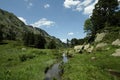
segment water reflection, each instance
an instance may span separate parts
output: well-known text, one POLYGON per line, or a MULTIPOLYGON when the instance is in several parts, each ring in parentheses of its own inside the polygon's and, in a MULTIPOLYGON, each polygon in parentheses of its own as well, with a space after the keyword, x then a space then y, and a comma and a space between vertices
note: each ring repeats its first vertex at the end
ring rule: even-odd
POLYGON ((63 56, 63 61, 64 63, 68 62, 67 56, 66 56, 64 52, 62 56, 63 56))
POLYGON ((45 76, 45 80, 51 80, 55 78, 55 79, 60 80, 61 80, 60 73, 59 75, 60 70, 59 67, 60 63, 56 63, 58 64, 54 64, 47 72, 45 76))
MULTIPOLYGON (((60 77, 61 68, 60 70, 59 65, 62 63, 58 63, 54 64, 51 68, 47 69, 48 70, 44 72, 46 72, 45 77, 45 79, 43 80, 51 80, 56 79, 57 80, 61 80, 61 75, 60 77)), ((63 63, 69 62, 68 61, 67 57, 64 52, 62 56, 63 57, 62 62, 63 60, 63 63)))

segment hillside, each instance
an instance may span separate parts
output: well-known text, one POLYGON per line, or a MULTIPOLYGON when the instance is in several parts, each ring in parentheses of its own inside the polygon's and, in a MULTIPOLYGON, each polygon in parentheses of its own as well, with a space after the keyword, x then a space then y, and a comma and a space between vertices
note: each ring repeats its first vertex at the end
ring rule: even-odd
POLYGON ((12 40, 22 40, 23 38, 24 33, 28 33, 28 32, 36 34, 40 34, 42 36, 46 39, 47 43, 51 41, 52 40, 54 40, 58 48, 59 47, 63 46, 63 43, 60 41, 61 40, 53 36, 51 36, 45 31, 39 28, 34 27, 30 25, 26 25, 14 15, 14 14, 1 9, 0 10, 0 28, 2 31, 3 35, 3 39, 12 40))

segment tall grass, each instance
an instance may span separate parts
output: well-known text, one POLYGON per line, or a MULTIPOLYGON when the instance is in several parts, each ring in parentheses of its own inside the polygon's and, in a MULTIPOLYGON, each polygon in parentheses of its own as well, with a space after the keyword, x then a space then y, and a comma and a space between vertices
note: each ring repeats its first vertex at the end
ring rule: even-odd
POLYGON ((44 49, 43 50, 32 48, 26 47, 19 43, 14 41, 8 41, 7 43, 9 44, 0 45, 0 80, 43 80, 45 75, 44 72, 45 68, 49 66, 55 62, 55 57, 52 52, 53 52, 52 50, 44 49), (26 50, 22 50, 22 48, 26 48, 26 50))
POLYGON ((110 55, 115 51, 116 48, 115 47, 111 47, 110 50, 102 51, 97 51, 93 53, 90 54, 86 53, 80 54, 76 54, 73 58, 69 59, 68 63, 64 65, 64 69, 63 80, 120 80, 120 77, 115 76, 117 75, 112 75, 110 74, 109 69, 114 70, 120 72, 120 58, 118 57, 114 57, 110 55), (94 59, 91 58, 94 57, 94 59))

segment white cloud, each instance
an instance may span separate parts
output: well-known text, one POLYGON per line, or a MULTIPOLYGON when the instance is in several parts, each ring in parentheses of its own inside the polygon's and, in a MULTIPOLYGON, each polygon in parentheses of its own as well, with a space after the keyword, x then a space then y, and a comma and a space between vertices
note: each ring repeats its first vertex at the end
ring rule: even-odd
POLYGON ((85 0, 80 4, 84 6, 88 6, 93 0, 85 0))
POLYGON ((95 0, 95 2, 88 6, 84 8, 84 14, 91 14, 94 8, 95 8, 95 4, 99 1, 97 0, 95 0))
POLYGON ((64 5, 65 8, 71 8, 78 5, 80 2, 79 0, 65 0, 64 5))
POLYGON ((51 6, 49 4, 45 4, 44 7, 45 8, 49 8, 51 6))
POLYGON ((33 2, 32 4, 30 1, 29 6, 33 6, 33 2))
POLYGON ((66 43, 68 41, 65 39, 61 39, 62 42, 66 43))
POLYGON ((83 11, 84 14, 88 14, 88 15, 92 13, 93 10, 95 5, 98 1, 99 0, 82 0, 84 1, 76 0, 65 0, 64 2, 64 6, 65 8, 69 8, 73 10, 74 11, 80 11, 78 12, 83 11))
POLYGON ((33 5, 32 0, 24 0, 24 1, 26 4, 27 8, 31 8, 33 5))
POLYGON ((71 36, 75 34, 73 32, 69 32, 68 35, 71 36))
POLYGON ((32 24, 31 25, 35 27, 43 27, 44 26, 48 28, 52 26, 54 26, 55 22, 45 19, 47 18, 43 18, 41 19, 36 22, 32 24))
POLYGON ((19 19, 27 25, 26 19, 22 17, 18 17, 18 19, 19 19))
POLYGON ((33 3, 29 2, 27 6, 27 8, 31 8, 33 5, 33 3))

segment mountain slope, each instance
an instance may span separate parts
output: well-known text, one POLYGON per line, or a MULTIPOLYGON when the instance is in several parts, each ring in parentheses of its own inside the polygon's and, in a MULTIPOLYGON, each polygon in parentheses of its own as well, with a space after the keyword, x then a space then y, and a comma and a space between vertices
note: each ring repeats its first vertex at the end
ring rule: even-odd
POLYGON ((39 28, 34 27, 29 25, 25 25, 22 21, 17 18, 14 14, 1 9, 0 10, 0 29, 2 30, 3 34, 3 38, 9 40, 22 40, 23 38, 23 34, 27 32, 30 32, 36 34, 40 34, 45 38, 47 42, 51 42, 49 41, 53 40, 57 43, 56 44, 58 47, 63 45, 63 44, 59 39, 49 35, 47 32, 39 28))

